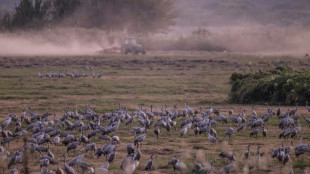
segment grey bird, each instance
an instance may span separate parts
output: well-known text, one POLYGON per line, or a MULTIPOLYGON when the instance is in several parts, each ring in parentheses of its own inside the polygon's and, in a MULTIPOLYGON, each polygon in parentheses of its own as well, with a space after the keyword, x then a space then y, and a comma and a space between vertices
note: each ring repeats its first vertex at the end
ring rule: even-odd
POLYGON ((75 150, 77 148, 80 143, 80 141, 76 141, 72 143, 67 147, 67 153, 71 150, 75 150))
POLYGON ((139 144, 138 144, 136 153, 134 154, 133 159, 133 160, 138 161, 141 159, 142 153, 141 153, 139 144))
POLYGON ((246 160, 249 158, 250 154, 250 149, 249 151, 250 147, 250 144, 248 144, 247 149, 248 150, 243 153, 243 159, 246 160))
POLYGON ((188 127, 183 127, 180 132, 180 137, 184 136, 187 132, 188 131, 188 127))
POLYGON ((53 141, 54 145, 58 145, 60 142, 60 137, 58 136, 57 135, 54 139, 54 143, 53 141))
POLYGON ((211 132, 208 133, 208 138, 211 143, 215 144, 217 141, 217 139, 213 136, 209 133, 211 132))
POLYGON ((250 132, 250 137, 251 137, 255 135, 256 135, 256 139, 258 135, 258 133, 262 130, 260 129, 256 129, 250 132))
POLYGON ((158 142, 159 132, 160 134, 160 130, 157 126, 154 130, 155 135, 156 134, 157 140, 158 142))
POLYGON ((228 160, 233 161, 235 160, 235 153, 231 153, 221 152, 219 155, 219 157, 223 158, 227 158, 228 160))
POLYGON ((115 147, 112 152, 108 153, 106 157, 106 160, 110 163, 112 163, 116 155, 116 150, 115 152, 116 147, 115 147))
POLYGON ((239 124, 238 122, 237 132, 238 132, 244 129, 244 126, 247 124, 245 123, 239 124))
POLYGON ((143 140, 144 142, 144 140, 146 137, 146 133, 145 133, 143 134, 142 134, 135 138, 134 142, 134 146, 135 144, 137 147, 138 143, 140 144, 143 140))
POLYGON ((151 156, 149 160, 147 161, 146 162, 144 166, 144 170, 151 170, 153 162, 153 154, 151 154, 151 156))
POLYGON ((185 172, 187 168, 185 164, 179 161, 180 160, 176 158, 172 158, 168 163, 168 165, 172 165, 174 170, 176 170, 180 172, 180 173, 184 173, 185 172))
POLYGON ((103 166, 100 167, 95 170, 95 173, 98 174, 108 174, 109 172, 108 167, 109 169, 109 163, 110 162, 106 161, 103 166))
POLYGON ((73 168, 66 164, 66 160, 67 156, 65 155, 64 155, 64 167, 66 174, 76 174, 76 172, 73 168))
POLYGON ((129 143, 127 146, 127 151, 128 155, 133 154, 135 152, 133 144, 129 143))
POLYGON ((291 132, 291 138, 294 138, 297 134, 297 133, 301 131, 301 126, 299 122, 298 121, 298 126, 292 129, 291 132))
POLYGON ((306 101, 306 108, 309 113, 310 111, 310 107, 308 105, 308 101, 306 101))
POLYGON ((230 173, 236 166, 234 159, 232 162, 224 167, 224 169, 226 173, 230 173))
POLYGON ((18 170, 15 168, 11 169, 10 170, 10 174, 19 174, 18 170))
MULTIPOLYGON (((58 166, 55 173, 58 174, 65 174, 64 170, 61 168, 60 168, 59 164, 60 162, 58 162, 58 166)), ((59 161, 59 159, 57 160, 59 161)))
POLYGON ((234 130, 230 125, 229 128, 227 128, 224 134, 224 135, 229 136, 229 140, 230 138, 235 132, 234 130))
POLYGON ((298 157, 306 152, 310 152, 310 146, 306 144, 302 144, 302 137, 300 137, 300 141, 299 145, 295 148, 295 156, 298 157))
POLYGON ((96 144, 94 143, 90 143, 86 144, 84 149, 86 153, 87 152, 89 151, 92 150, 90 151, 95 151, 96 147, 96 144))
POLYGON ((80 161, 84 158, 84 154, 80 154, 82 155, 79 155, 71 159, 68 163, 69 166, 73 166, 78 162, 76 161, 80 161))

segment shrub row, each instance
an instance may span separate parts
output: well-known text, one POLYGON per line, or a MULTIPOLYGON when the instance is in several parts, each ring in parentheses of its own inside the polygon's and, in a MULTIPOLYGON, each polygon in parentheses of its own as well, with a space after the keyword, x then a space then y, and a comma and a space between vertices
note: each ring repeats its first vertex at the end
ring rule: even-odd
POLYGON ((310 99, 310 70, 303 70, 295 71, 289 67, 276 67, 278 68, 267 70, 261 70, 257 72, 244 74, 238 73, 234 73, 231 75, 230 82, 232 84, 230 96, 230 101, 233 103, 239 103, 246 104, 262 102, 266 102, 274 104, 278 104, 279 101, 282 104, 289 105, 293 105, 297 104, 301 105, 305 104, 306 101, 310 99))

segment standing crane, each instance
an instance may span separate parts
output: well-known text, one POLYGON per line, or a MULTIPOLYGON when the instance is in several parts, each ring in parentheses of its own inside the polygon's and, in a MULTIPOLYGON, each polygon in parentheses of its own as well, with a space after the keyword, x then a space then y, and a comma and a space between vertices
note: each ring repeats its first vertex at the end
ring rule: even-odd
POLYGON ((144 169, 147 170, 151 170, 153 162, 153 154, 151 154, 151 156, 149 160, 147 161, 146 162, 144 166, 144 169))

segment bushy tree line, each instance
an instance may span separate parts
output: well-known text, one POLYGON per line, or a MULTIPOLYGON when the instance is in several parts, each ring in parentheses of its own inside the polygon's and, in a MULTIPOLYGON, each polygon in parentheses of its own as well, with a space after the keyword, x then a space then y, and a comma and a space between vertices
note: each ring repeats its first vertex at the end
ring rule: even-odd
POLYGON ((45 27, 64 26, 90 28, 99 28, 108 31, 121 31, 126 30, 130 33, 143 33, 162 32, 167 31, 168 27, 174 24, 174 20, 177 14, 173 11, 174 0, 21 0, 20 4, 15 9, 11 14, 6 14, 2 20, 2 29, 10 30, 27 29, 40 29, 45 27))
POLYGON ((16 7, 14 11, 10 15, 9 13, 5 14, 2 20, 2 29, 8 30, 40 29, 44 27, 51 26, 51 24, 55 24, 62 20, 66 15, 70 15, 73 13, 80 3, 79 0, 21 0, 19 4, 16 7))
POLYGON ((310 70, 303 70, 295 71, 289 67, 278 67, 270 70, 263 70, 258 72, 246 74, 234 73, 232 74, 230 79, 232 86, 230 96, 231 102, 235 103, 239 103, 246 104, 260 102, 266 102, 274 104, 278 104, 279 101, 282 104, 289 105, 293 105, 297 104, 303 105, 309 100, 310 96, 310 70))

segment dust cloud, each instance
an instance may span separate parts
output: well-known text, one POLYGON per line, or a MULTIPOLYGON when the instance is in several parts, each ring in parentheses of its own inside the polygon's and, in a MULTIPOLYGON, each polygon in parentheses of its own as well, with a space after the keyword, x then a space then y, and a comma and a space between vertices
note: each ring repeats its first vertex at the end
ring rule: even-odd
POLYGON ((247 163, 246 166, 245 164, 243 168, 242 171, 243 169, 243 174, 248 174, 249 172, 249 167, 247 163))
POLYGON ((61 55, 94 55, 97 51, 101 50, 106 47, 109 47, 115 45, 115 43, 109 43, 105 33, 99 30, 91 30, 71 28, 60 28, 56 29, 48 29, 41 31, 23 31, 12 33, 0 33, 0 55, 61 55))
POLYGON ((227 141, 223 141, 222 144, 222 151, 226 153, 231 153, 232 152, 232 148, 231 147, 228 143, 227 141))
MULTIPOLYGON (((262 54, 265 55, 281 54, 302 55, 309 52, 308 42, 310 38, 310 31, 306 28, 294 26, 290 27, 268 26, 244 24, 240 26, 204 27, 200 27, 207 30, 207 34, 203 38, 199 38, 200 40, 204 40, 213 45, 221 46, 230 52, 235 53, 262 54)), ((190 35, 192 31, 199 29, 194 27, 182 28, 178 27, 175 28, 175 32, 183 36, 190 35)))
MULTIPOLYGON (((307 42, 310 40, 310 31, 301 28, 293 27, 286 28, 262 26, 251 27, 241 26, 236 27, 206 27, 207 31, 207 35, 203 38, 198 39, 189 32, 198 29, 194 27, 186 28, 177 27, 169 33, 164 35, 156 35, 145 37, 148 41, 153 40, 161 40, 165 41, 174 40, 179 41, 169 46, 169 50, 164 51, 185 51, 178 47, 183 42, 188 45, 192 43, 207 43, 211 45, 219 46, 231 53, 262 54, 265 55, 285 54, 294 55, 303 55, 310 52, 307 42), (190 38, 192 42, 188 42, 188 40, 179 40, 180 38, 190 38)), ((102 49, 114 47, 119 47, 121 39, 118 34, 107 34, 103 31, 96 29, 57 28, 59 29, 48 29, 41 31, 26 31, 14 33, 0 33, 0 55, 93 55, 102 49)), ((151 50, 162 51, 162 45, 158 47, 153 45, 151 50)), ((195 47, 191 47, 191 51, 195 51, 195 47)))
MULTIPOLYGON (((282 2, 277 0, 269 1, 254 1, 236 0, 232 3, 227 1, 207 0, 198 0, 194 3, 186 0, 177 0, 175 10, 178 14, 175 26, 171 26, 168 32, 163 34, 148 34, 142 36, 147 51, 207 51, 237 53, 271 55, 302 55, 309 54, 310 52, 308 43, 310 39, 310 14, 307 0, 296 0, 299 2, 294 3, 288 0, 283 2, 287 6, 279 6, 282 2), (200 35, 194 32, 204 28, 205 33, 200 35), (290 13, 283 17, 283 13, 287 9, 290 13), (301 14, 302 18, 295 17, 301 14)), ((106 32, 101 29, 92 29, 96 27, 91 25, 87 29, 77 28, 68 28, 69 24, 62 26, 60 23, 52 28, 38 31, 25 31, 2 33, 0 31, 0 55, 92 55, 97 54, 97 51, 114 47, 119 47, 125 36, 136 37, 127 33, 113 33, 112 31, 106 32)), ((84 23, 96 24, 97 18, 90 19, 81 17, 88 9, 81 8, 77 12, 65 19, 63 23, 68 22, 73 19, 78 19, 84 23)))

